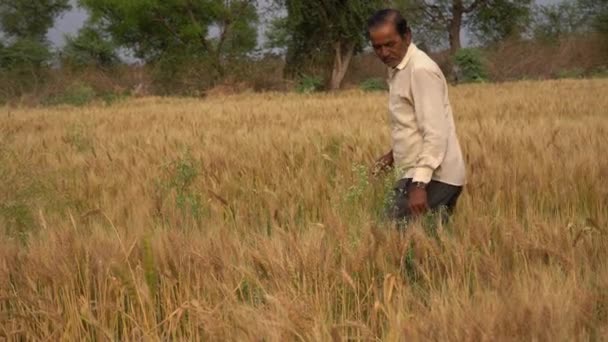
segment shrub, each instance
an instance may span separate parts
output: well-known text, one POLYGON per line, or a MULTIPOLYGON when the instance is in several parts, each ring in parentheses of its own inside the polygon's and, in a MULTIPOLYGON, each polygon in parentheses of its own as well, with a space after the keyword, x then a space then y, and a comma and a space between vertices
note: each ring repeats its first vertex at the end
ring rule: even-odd
POLYGON ((80 30, 76 36, 66 36, 66 45, 63 50, 63 55, 65 60, 70 66, 79 67, 91 66, 106 67, 110 67, 120 64, 120 59, 116 52, 116 47, 113 42, 100 31, 94 27, 86 26, 80 30))
POLYGON ((68 88, 61 94, 50 98, 47 103, 51 105, 55 105, 66 104, 76 106, 83 106, 93 101, 96 97, 96 91, 91 87, 87 85, 79 83, 76 83, 68 88))
POLYGON ((164 218, 170 215, 174 212, 173 208, 177 208, 179 213, 183 219, 190 220, 191 223, 200 223, 201 219, 208 213, 204 204, 203 198, 196 187, 196 181, 199 176, 199 165, 187 152, 166 166, 162 178, 158 179, 156 183, 156 192, 157 214, 160 218, 164 218))
POLYGON ((111 105, 118 102, 122 101, 126 99, 130 96, 130 92, 126 91, 122 92, 115 92, 107 91, 107 92, 100 93, 98 97, 107 105, 111 105))
POLYGON ((486 69, 485 60, 480 50, 473 48, 467 48, 458 50, 453 59, 457 81, 465 83, 470 82, 483 82, 488 80, 488 73, 486 69))
POLYGON ((556 73, 556 78, 561 79, 570 79, 583 78, 584 76, 585 71, 581 68, 575 68, 573 69, 561 70, 556 73))
POLYGON ((371 79, 367 79, 360 84, 360 88, 364 91, 368 92, 377 91, 384 91, 389 90, 385 81, 379 78, 369 78, 371 79))
POLYGON ((305 75, 300 78, 296 87, 296 91, 300 93, 311 93, 322 90, 324 82, 322 78, 318 76, 311 76, 305 75))
POLYGON ((9 45, 5 46, 0 42, 0 98, 5 102, 31 92, 35 92, 40 90, 47 80, 49 68, 48 68, 52 55, 45 44, 31 39, 19 39, 9 45))
POLYGON ((598 68, 597 68, 591 72, 591 77, 594 78, 608 78, 608 67, 600 67, 598 68))

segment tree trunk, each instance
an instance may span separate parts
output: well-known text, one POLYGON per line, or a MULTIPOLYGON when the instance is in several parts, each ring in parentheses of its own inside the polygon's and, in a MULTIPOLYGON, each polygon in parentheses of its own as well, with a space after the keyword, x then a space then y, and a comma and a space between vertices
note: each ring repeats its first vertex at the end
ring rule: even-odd
POLYGON ((461 38, 460 36, 463 18, 463 16, 465 9, 463 5, 462 0, 453 0, 452 11, 452 17, 448 25, 449 36, 450 52, 453 56, 461 47, 461 38))
POLYGON ((333 67, 329 87, 330 90, 337 90, 341 88, 342 82, 344 78, 349 67, 351 61, 354 54, 354 44, 346 44, 343 48, 343 43, 337 42, 334 46, 335 54, 333 67))

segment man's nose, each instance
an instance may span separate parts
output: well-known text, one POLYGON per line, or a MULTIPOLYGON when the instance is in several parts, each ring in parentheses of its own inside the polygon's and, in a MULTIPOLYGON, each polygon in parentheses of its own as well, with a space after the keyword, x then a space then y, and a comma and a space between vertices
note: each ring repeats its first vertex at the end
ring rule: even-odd
POLYGON ((384 57, 388 57, 389 53, 389 51, 386 47, 382 47, 381 50, 381 56, 384 57))

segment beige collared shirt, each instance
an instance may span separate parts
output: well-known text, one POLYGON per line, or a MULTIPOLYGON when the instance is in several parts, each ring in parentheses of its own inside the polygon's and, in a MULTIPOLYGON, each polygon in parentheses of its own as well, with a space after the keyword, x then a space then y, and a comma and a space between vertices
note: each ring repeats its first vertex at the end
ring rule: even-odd
POLYGON ((395 165, 401 178, 410 178, 414 181, 428 183, 431 179, 452 185, 460 186, 465 184, 465 165, 456 133, 452 110, 448 96, 448 87, 444 75, 438 66, 431 58, 412 43, 403 60, 396 68, 389 70, 389 82, 390 92, 389 105, 391 132, 395 165))

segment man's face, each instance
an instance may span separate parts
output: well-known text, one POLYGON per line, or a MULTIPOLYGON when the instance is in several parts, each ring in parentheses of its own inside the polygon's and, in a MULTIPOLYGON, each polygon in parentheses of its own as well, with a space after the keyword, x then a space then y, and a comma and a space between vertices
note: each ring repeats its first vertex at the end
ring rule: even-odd
POLYGON ((411 35, 409 34, 402 36, 398 33, 394 24, 390 22, 370 30, 370 39, 376 55, 381 59, 383 63, 392 68, 394 68, 398 66, 404 58, 411 41, 411 35))

